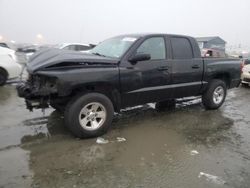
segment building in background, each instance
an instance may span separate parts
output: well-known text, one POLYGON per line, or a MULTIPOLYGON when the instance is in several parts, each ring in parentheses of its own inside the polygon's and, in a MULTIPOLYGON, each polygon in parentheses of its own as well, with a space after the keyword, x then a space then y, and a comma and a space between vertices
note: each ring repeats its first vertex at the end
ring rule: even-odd
POLYGON ((200 37, 196 38, 197 42, 198 42, 200 49, 205 49, 203 48, 210 49, 215 49, 220 51, 225 52, 226 45, 226 41, 225 41, 221 38, 218 36, 214 36, 212 37, 200 37))

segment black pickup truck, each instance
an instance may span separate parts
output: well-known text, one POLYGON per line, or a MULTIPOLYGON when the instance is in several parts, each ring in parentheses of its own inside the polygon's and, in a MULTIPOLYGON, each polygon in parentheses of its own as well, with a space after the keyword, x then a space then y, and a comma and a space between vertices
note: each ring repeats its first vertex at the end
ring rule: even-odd
POLYGON ((228 89, 236 87, 240 84, 241 65, 239 59, 213 58, 201 58, 201 52, 195 39, 191 37, 178 35, 156 34, 136 34, 132 35, 123 35, 106 40, 98 45, 87 53, 76 52, 56 49, 48 49, 37 53, 32 56, 27 66, 29 77, 26 81, 17 86, 19 96, 25 98, 27 109, 52 107, 64 113, 65 124, 72 132, 76 136, 82 138, 92 137, 102 135, 107 131, 111 124, 114 112, 118 112, 123 108, 148 103, 155 102, 158 108, 166 107, 173 104, 174 99, 191 96, 202 96, 202 101, 206 109, 217 109, 223 104, 228 89))

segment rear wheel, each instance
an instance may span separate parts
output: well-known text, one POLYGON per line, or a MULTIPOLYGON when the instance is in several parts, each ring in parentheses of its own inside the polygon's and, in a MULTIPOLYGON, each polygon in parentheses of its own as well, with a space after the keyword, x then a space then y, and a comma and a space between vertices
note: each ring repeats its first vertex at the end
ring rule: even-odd
POLYGON ((202 102, 206 109, 218 109, 224 102, 226 95, 227 91, 225 82, 221 80, 217 79, 214 79, 209 83, 208 88, 204 94, 203 94, 202 98, 202 102))
POLYGON ((4 69, 0 69, 0 86, 2 86, 6 83, 8 75, 6 71, 4 69))
POLYGON ((64 114, 65 114, 65 123, 66 125, 76 137, 83 138, 96 137, 102 135, 107 132, 107 131, 111 125, 113 117, 114 112, 113 105, 109 98, 104 95, 97 93, 90 93, 82 96, 76 97, 70 101, 66 107, 64 114))

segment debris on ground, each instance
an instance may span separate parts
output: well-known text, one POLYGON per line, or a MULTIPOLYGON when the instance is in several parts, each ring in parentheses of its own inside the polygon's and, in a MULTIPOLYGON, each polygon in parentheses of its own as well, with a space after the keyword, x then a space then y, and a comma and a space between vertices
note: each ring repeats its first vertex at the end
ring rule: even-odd
POLYGON ((117 137, 117 142, 125 142, 127 140, 125 138, 121 137, 117 137))
POLYGON ((96 141, 97 144, 105 144, 119 142, 124 142, 127 140, 125 138, 121 137, 117 137, 116 140, 108 140, 101 137, 98 137, 96 141))
POLYGON ((73 173, 73 171, 66 171, 67 174, 72 175, 73 173))
POLYGON ((196 155, 200 153, 196 150, 192 150, 190 153, 190 155, 196 155))
POLYGON ((219 185, 224 185, 226 182, 224 180, 217 176, 209 174, 202 172, 200 172, 198 177, 201 178, 201 177, 205 177, 206 179, 206 180, 219 185))
POLYGON ((101 137, 98 137, 96 141, 97 144, 105 144, 109 143, 109 140, 107 140, 101 137))

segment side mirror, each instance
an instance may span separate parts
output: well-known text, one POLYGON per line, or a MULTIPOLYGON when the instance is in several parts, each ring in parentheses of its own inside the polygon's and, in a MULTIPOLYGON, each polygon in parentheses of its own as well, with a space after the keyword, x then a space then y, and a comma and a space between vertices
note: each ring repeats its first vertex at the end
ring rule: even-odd
POLYGON ((150 54, 137 54, 135 55, 130 58, 129 57, 129 62, 131 62, 131 63, 135 64, 139 61, 146 61, 151 59, 151 58, 150 54))

